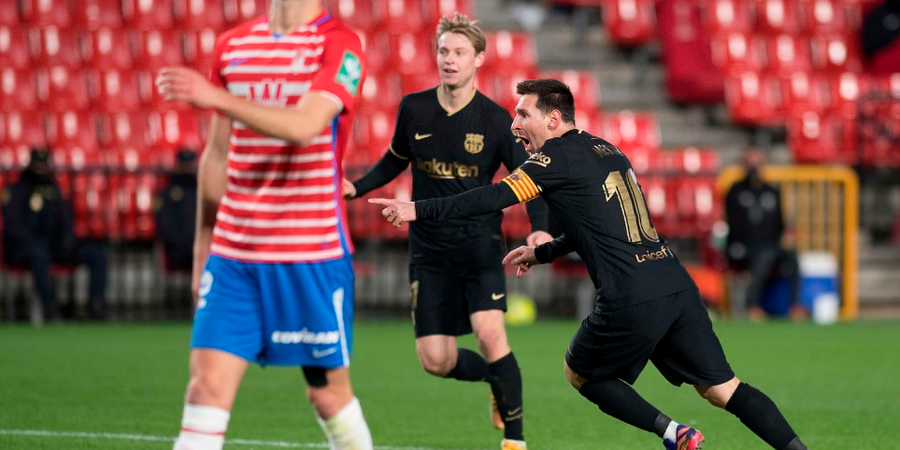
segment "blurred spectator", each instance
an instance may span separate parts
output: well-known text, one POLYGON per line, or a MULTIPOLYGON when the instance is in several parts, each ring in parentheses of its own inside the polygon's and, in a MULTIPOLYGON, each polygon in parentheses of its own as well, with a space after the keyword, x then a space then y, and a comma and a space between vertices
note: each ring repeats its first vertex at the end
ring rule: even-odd
POLYGON ((806 317, 806 311, 799 303, 799 266, 796 252, 789 249, 794 247, 793 232, 786 232, 783 216, 779 189, 763 180, 759 171, 766 162, 765 152, 758 148, 749 148, 744 155, 745 178, 733 185, 726 196, 725 205, 729 232, 726 245, 726 252, 729 268, 736 273, 749 271, 750 282, 745 294, 747 313, 750 319, 756 321, 764 320, 766 313, 761 306, 767 282, 773 274, 788 277, 791 284, 791 318, 798 320, 806 317))
MULTIPOLYGON (((49 320, 61 320, 61 316, 50 272, 50 264, 86 264, 90 271, 89 304, 91 317, 98 319, 105 315, 105 294, 107 279, 107 258, 105 246, 90 242, 76 242, 73 231, 71 206, 62 196, 49 163, 49 149, 40 148, 31 150, 29 165, 23 170, 19 181, 6 187, 2 195, 2 213, 5 226, 3 230, 3 257, 6 264, 28 268, 32 274, 37 292, 44 306, 44 315, 49 320)), ((74 315, 74 298, 70 303, 69 315, 74 315)))
POLYGON ((888 0, 873 10, 865 17, 862 28, 862 44, 864 52, 868 60, 868 72, 875 74, 890 74, 900 71, 900 0, 888 0))
POLYGON ((197 183, 196 179, 197 163, 197 156, 195 151, 188 149, 182 149, 178 151, 176 166, 168 184, 158 193, 156 201, 157 208, 156 215, 158 237, 162 243, 166 270, 190 271, 192 267, 197 197, 197 183))

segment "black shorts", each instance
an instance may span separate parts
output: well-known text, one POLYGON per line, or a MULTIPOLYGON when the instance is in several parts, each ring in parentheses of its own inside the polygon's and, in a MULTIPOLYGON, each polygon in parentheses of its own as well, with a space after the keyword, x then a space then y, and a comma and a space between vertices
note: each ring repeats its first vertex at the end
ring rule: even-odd
POLYGON ((506 253, 504 240, 489 236, 468 241, 460 251, 440 259, 410 264, 409 271, 413 323, 416 337, 432 335, 445 335, 458 336, 472 333, 470 314, 485 310, 506 310, 506 296, 505 273, 501 262, 506 253))
POLYGON ((677 386, 683 383, 700 386, 714 386, 728 381, 734 377, 697 289, 690 289, 613 311, 595 311, 585 319, 573 338, 566 354, 566 362, 573 371, 589 381, 597 380, 620 379, 630 384, 635 382, 649 359, 668 381, 677 386))

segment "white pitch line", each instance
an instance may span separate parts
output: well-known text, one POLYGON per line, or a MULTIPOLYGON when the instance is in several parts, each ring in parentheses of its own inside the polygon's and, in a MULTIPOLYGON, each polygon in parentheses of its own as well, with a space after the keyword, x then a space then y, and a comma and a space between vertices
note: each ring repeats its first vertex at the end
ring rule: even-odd
MULTIPOLYGON (((103 439, 133 441, 173 442, 177 439, 173 437, 136 434, 116 433, 68 432, 45 430, 23 429, 0 429, 0 435, 28 436, 33 437, 65 438, 103 439)), ((326 442, 317 443, 237 439, 229 439, 225 440, 228 445, 276 447, 287 448, 330 448, 326 442)), ((385 450, 453 450, 451 449, 441 449, 429 447, 405 446, 375 445, 374 449, 385 450)))

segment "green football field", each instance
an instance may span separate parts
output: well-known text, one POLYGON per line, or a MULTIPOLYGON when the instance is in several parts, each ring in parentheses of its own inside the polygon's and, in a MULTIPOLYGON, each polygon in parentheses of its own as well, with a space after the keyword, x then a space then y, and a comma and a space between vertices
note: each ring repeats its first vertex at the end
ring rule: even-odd
MULTIPOLYGON (((24 326, 0 326, 0 449, 170 449, 179 426, 187 369, 189 324, 79 325, 75 324, 32 329, 24 326)), ((811 449, 900 449, 900 324, 893 322, 864 322, 824 327, 778 323, 759 325, 718 322, 715 326, 737 375, 771 395, 811 449)), ((435 379, 418 368, 410 326, 405 322, 361 322, 356 326, 356 350, 352 367, 353 381, 379 449, 497 449, 501 435, 489 425, 487 385, 435 379)), ((510 330, 510 339, 523 371, 525 391, 525 432, 531 449, 662 449, 659 439, 604 416, 568 386, 562 374, 562 356, 577 322, 542 322, 510 330)), ((302 375, 294 368, 249 369, 232 416, 226 449, 324 448, 324 438, 305 399, 302 375)), ((693 424, 707 435, 706 449, 768 449, 727 412, 711 407, 689 387, 673 388, 650 366, 635 385, 644 396, 676 420, 693 424)), ((462 344, 472 346, 470 337, 462 344)))

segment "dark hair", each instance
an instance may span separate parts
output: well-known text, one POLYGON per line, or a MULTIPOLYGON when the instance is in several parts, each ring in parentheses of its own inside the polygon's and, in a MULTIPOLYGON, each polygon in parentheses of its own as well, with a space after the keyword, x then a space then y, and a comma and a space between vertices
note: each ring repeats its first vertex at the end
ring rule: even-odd
POLYGON ((517 93, 520 95, 525 95, 534 94, 538 96, 536 106, 545 116, 554 110, 559 110, 563 121, 567 123, 575 124, 574 116, 575 112, 573 95, 567 85, 555 79, 538 79, 536 80, 526 80, 517 84, 517 93))

